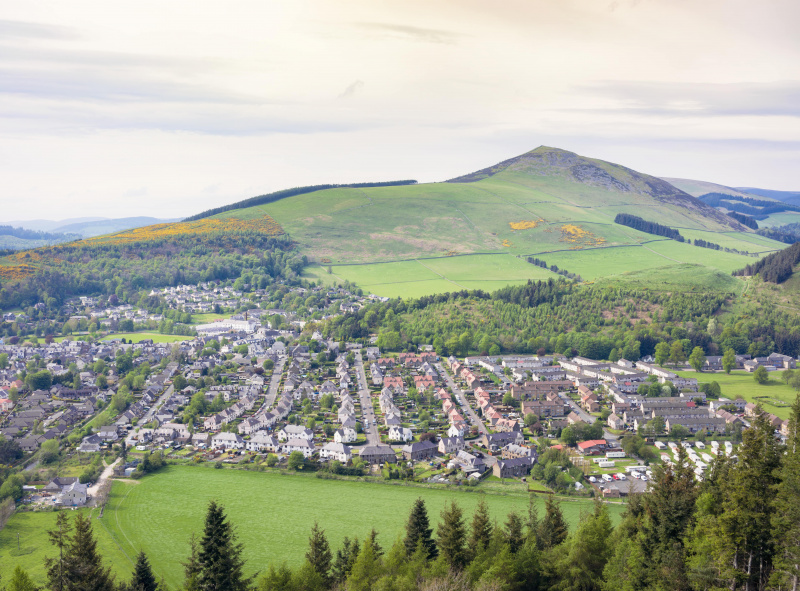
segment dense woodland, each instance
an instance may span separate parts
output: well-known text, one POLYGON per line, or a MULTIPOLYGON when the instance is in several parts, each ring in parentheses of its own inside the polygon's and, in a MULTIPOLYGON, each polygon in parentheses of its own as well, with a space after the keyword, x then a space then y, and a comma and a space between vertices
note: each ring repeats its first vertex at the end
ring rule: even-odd
POLYGON ((738 212, 733 211, 726 214, 730 217, 738 221, 744 225, 752 229, 757 230, 759 229, 758 223, 755 219, 751 217, 738 212))
POLYGON ((79 241, 17 255, 23 264, 29 259, 34 266, 43 259, 46 264, 33 268, 32 274, 13 282, 7 281, 0 285, 0 308, 27 307, 43 301, 49 310, 56 310, 65 299, 78 295, 91 294, 117 295, 122 301, 128 301, 130 295, 138 296, 138 290, 184 284, 195 284, 202 281, 236 279, 246 272, 254 273, 262 288, 277 279, 297 282, 307 259, 295 251, 292 241, 284 236, 269 236, 256 232, 225 232, 214 234, 184 235, 138 243, 97 243, 79 241))
POLYGON ((681 242, 685 241, 683 237, 676 229, 653 222, 645 220, 642 218, 631 214, 619 213, 614 220, 615 223, 627 226, 640 231, 647 233, 666 237, 681 242))
POLYGON ((775 227, 759 229, 757 233, 768 238, 789 244, 793 244, 796 242, 800 241, 800 223, 793 223, 775 227))
POLYGON ((740 270, 734 272, 734 276, 751 276, 757 274, 766 282, 777 283, 782 283, 788 279, 792 275, 794 268, 800 261, 800 243, 795 243, 794 245, 777 252, 771 254, 740 270))
MULTIPOLYGON (((779 443, 765 414, 753 420, 734 456, 718 455, 702 483, 697 482, 686 452, 680 447, 675 465, 655 465, 649 493, 630 496, 621 523, 614 528, 606 507, 599 499, 570 532, 557 500, 547 495, 543 516, 531 502, 527 514, 491 515, 482 500, 471 517, 454 501, 444 507, 435 531, 422 498, 410 508, 404 535, 395 540, 384 540, 375 529, 363 540, 345 538, 336 552, 330 547, 322 524, 313 524, 302 566, 293 570, 284 564, 246 565, 235 528, 216 501, 209 504, 202 536, 190 538, 190 553, 183 565, 185 577, 180 589, 190 591, 422 590, 595 591, 796 591, 800 575, 800 396, 793 405, 787 445, 779 443)), ((98 552, 90 519, 79 513, 71 521, 66 511, 60 512, 50 538, 55 550, 47 561, 47 589, 54 591, 166 591, 143 551, 138 555, 130 581, 116 582, 98 552)), ((12 577, 7 591, 29 591, 36 588, 19 566, 12 577)))
POLYGON ((243 209, 274 202, 289 197, 324 190, 336 188, 361 188, 395 186, 416 184, 417 180, 400 180, 398 181, 372 182, 345 184, 327 184, 292 188, 250 198, 229 205, 211 209, 185 219, 186 222, 199 220, 232 210, 243 209))
POLYGON ((698 345, 709 355, 720 354, 730 348, 736 352, 763 355, 776 351, 796 356, 800 353, 800 318, 775 308, 764 309, 758 316, 728 314, 723 319, 718 315, 732 299, 732 294, 710 294, 659 292, 604 285, 580 285, 562 280, 549 280, 507 287, 491 294, 479 291, 467 291, 373 304, 327 321, 321 328, 327 335, 337 340, 365 339, 371 334, 378 334, 378 344, 388 350, 411 349, 422 343, 432 344, 441 355, 520 353, 573 353, 592 358, 616 360, 621 357, 634 360, 654 353, 659 342, 680 342, 687 355, 698 345))

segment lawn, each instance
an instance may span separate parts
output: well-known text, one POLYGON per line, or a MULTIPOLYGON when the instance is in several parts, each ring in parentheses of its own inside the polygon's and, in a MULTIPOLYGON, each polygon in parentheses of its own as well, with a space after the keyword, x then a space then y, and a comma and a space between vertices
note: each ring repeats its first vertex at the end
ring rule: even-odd
MULTIPOLYGON (((43 562, 44 557, 54 557, 56 552, 48 539, 47 530, 52 528, 55 522, 56 512, 23 512, 14 514, 0 533, 0 574, 4 583, 8 581, 14 569, 18 565, 25 569, 38 584, 45 584, 45 570, 43 562), (19 534, 19 551, 17 547, 17 534, 19 534)), ((100 520, 92 519, 92 524, 99 548, 109 564, 119 579, 128 580, 132 571, 132 554, 126 555, 115 542, 100 520)), ((75 513, 69 512, 71 519, 75 513)))
POLYGON ((733 399, 741 397, 750 402, 759 402, 765 410, 784 420, 788 419, 791 407, 797 395, 796 391, 784 383, 776 373, 771 373, 769 383, 762 385, 757 383, 752 374, 742 370, 734 370, 729 375, 722 372, 716 373, 698 373, 691 371, 677 372, 679 376, 697 378, 699 383, 717 381, 721 387, 722 395, 727 398, 733 399))
POLYGON ((202 314, 192 314, 192 319, 191 324, 203 324, 212 322, 216 320, 228 318, 231 314, 225 314, 206 313, 202 314))
MULTIPOLYGON (((201 533, 208 500, 215 499, 224 505, 244 544, 248 571, 263 570, 271 563, 286 561, 295 567, 302 561, 311 527, 316 520, 325 531, 335 552, 344 536, 364 538, 373 527, 379 532, 379 542, 386 548, 404 531, 404 525, 414 500, 420 497, 425 499, 433 527, 446 502, 456 499, 469 519, 480 497, 474 493, 382 484, 317 479, 313 477, 191 467, 171 467, 162 473, 144 478, 137 484, 116 482, 103 519, 94 522, 96 532, 106 528, 111 532, 114 543, 105 538, 100 546, 120 571, 128 568, 125 555, 132 556, 141 548, 147 552, 155 570, 172 586, 179 584, 182 574, 181 562, 188 554, 188 542, 192 532, 201 533)), ((503 486, 504 495, 488 491, 485 496, 493 517, 502 523, 510 511, 527 513, 528 495, 503 486)), ((9 554, 16 529, 7 527, 0 535, 0 554, 4 568, 13 569, 17 561, 9 554)), ((590 500, 566 501, 561 505, 567 519, 574 527, 582 511, 590 510, 590 500)), ((34 566, 44 555, 41 542, 23 561, 26 568, 34 566)), ((624 506, 609 505, 613 521, 617 523, 624 506)), ((43 518, 38 523, 38 531, 46 529, 51 522, 43 518)), ((543 500, 538 499, 539 515, 543 516, 543 500)), ((16 515, 9 524, 14 526, 16 515)))
POLYGON ((113 333, 106 336, 103 340, 106 340, 114 338, 124 338, 128 340, 133 340, 134 343, 147 339, 151 339, 156 343, 171 343, 183 341, 185 340, 190 341, 194 339, 194 337, 183 335, 168 335, 150 332, 138 332, 134 333, 113 333))

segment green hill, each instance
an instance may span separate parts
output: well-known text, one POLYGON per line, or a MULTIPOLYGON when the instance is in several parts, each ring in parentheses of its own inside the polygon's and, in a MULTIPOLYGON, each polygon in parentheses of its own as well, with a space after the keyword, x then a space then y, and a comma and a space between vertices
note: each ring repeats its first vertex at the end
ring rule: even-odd
POLYGON ((584 157, 559 149, 543 147, 476 172, 441 183, 377 187, 337 188, 296 195, 260 206, 227 211, 215 217, 247 219, 268 214, 278 222, 314 264, 307 271, 308 276, 322 280, 349 280, 380 296, 414 296, 465 289, 495 289, 502 286, 555 275, 551 271, 525 262, 528 257, 535 257, 588 280, 617 276, 623 281, 632 272, 638 284, 649 272, 676 265, 696 265, 726 274, 753 261, 754 257, 682 244, 613 223, 617 213, 630 213, 678 229, 686 238, 706 240, 732 250, 761 255, 783 248, 782 244, 756 236, 738 222, 665 181, 618 165, 584 157))

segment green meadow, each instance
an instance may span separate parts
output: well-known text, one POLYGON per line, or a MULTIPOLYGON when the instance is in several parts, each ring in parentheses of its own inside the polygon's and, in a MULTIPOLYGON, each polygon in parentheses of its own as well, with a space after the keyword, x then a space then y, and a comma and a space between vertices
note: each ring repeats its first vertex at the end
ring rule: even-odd
POLYGON ((733 370, 730 375, 723 372, 715 373, 697 373, 693 371, 677 372, 679 376, 697 378, 699 383, 708 383, 715 381, 719 383, 724 397, 733 399, 742 397, 749 402, 760 403, 765 410, 785 420, 789 417, 790 408, 798 393, 780 379, 780 372, 771 372, 769 381, 765 384, 758 384, 754 379, 753 374, 742 370, 733 370))
MULTIPOLYGON (((446 502, 457 501, 469 519, 482 494, 475 492, 349 481, 325 480, 303 475, 288 475, 186 466, 173 467, 137 482, 115 482, 104 516, 93 521, 101 550, 117 572, 126 573, 139 549, 146 551, 154 569, 171 586, 179 585, 182 575, 181 561, 187 558, 191 533, 201 533, 207 504, 212 498, 223 504, 243 543, 248 572, 266 569, 270 563, 288 562, 292 566, 300 565, 307 547, 308 535, 315 520, 324 530, 335 552, 345 536, 364 538, 373 527, 378 531, 380 543, 386 548, 401 536, 412 504, 419 497, 425 499, 433 529, 446 502)), ((4 576, 20 563, 42 583, 44 572, 40 562, 49 550, 44 532, 53 522, 55 513, 15 515, 0 536, 0 571, 4 576), (26 527, 25 556, 14 556, 16 532, 26 527)), ((510 511, 527 514, 529 498, 522 485, 491 483, 485 495, 492 516, 502 523, 510 511)), ((563 500, 562 508, 569 523, 574 527, 583 512, 591 511, 591 500, 563 500)), ((625 506, 614 503, 608 507, 616 524, 625 506)), ((536 498, 539 515, 543 515, 543 499, 536 498)))
POLYGON ((183 335, 168 335, 151 332, 135 332, 133 333, 112 333, 103 338, 105 339, 124 338, 127 340, 131 340, 135 343, 149 339, 156 343, 172 343, 187 340, 192 340, 194 337, 183 335))

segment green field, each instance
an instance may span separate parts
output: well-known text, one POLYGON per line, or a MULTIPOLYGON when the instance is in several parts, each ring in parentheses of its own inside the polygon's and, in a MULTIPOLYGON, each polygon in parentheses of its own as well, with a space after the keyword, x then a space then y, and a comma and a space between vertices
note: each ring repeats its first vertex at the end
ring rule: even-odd
POLYGON ((212 322, 216 320, 223 319, 230 317, 230 314, 203 313, 204 314, 192 314, 192 324, 203 324, 212 322))
POLYGON ((693 371, 677 372, 679 376, 697 378, 700 383, 716 381, 720 384, 723 396, 730 399, 743 398, 749 402, 757 402, 761 404, 764 410, 773 414, 784 420, 788 419, 791 406, 797 397, 797 392, 783 382, 777 372, 771 373, 769 383, 762 385, 757 383, 754 379, 752 374, 742 370, 734 370, 728 375, 722 372, 716 373, 697 373, 693 371))
MULTIPOLYGON (((47 530, 52 528, 55 522, 56 512, 17 512, 8 522, 0 534, 0 574, 3 582, 8 582, 14 569, 18 565, 25 569, 38 584, 45 583, 45 569, 43 563, 44 557, 54 557, 56 553, 48 538, 47 530), (17 535, 19 534, 19 551, 17 547, 17 535)), ((100 520, 92 519, 93 529, 101 552, 120 580, 128 580, 132 571, 132 565, 128 558, 120 549, 100 520)), ((95 516, 97 512, 93 511, 91 515, 95 516)), ((75 514, 69 511, 71 517, 75 514)))
POLYGON ((507 254, 493 255, 469 255, 407 261, 353 265, 331 265, 331 275, 326 274, 325 267, 313 267, 307 276, 324 279, 325 274, 341 281, 348 280, 357 284, 364 290, 381 296, 396 297, 417 297, 431 293, 438 293, 468 289, 496 290, 509 284, 522 284, 530 279, 535 280, 558 276, 543 268, 528 263, 523 259, 507 254))
MULTIPOLYGON (((287 562, 295 567, 302 561, 311 527, 316 519, 325 531, 335 552, 344 536, 364 538, 373 526, 379 533, 379 541, 386 549, 404 530, 404 525, 414 500, 419 497, 425 498, 432 524, 436 522, 445 502, 455 499, 470 517, 481 495, 474 493, 382 484, 317 479, 313 477, 212 469, 200 467, 171 467, 162 473, 144 478, 138 483, 116 482, 103 519, 93 521, 97 533, 107 529, 114 540, 104 537, 100 546, 108 558, 114 561, 119 571, 127 569, 128 560, 141 549, 146 551, 156 572, 164 575, 167 583, 173 586, 179 583, 182 573, 180 563, 188 555, 188 541, 192 532, 202 533, 204 513, 209 499, 216 499, 224 505, 245 546, 248 571, 264 570, 270 562, 287 562)), ((528 497, 519 487, 493 483, 486 496, 492 516, 502 523, 510 511, 527 513, 528 497)), ((4 575, 18 563, 11 553, 17 529, 16 515, 0 536, 0 558, 4 575)), ((40 532, 36 544, 28 544, 33 550, 18 562, 41 577, 42 570, 34 568, 46 549, 40 532)), ((591 501, 565 501, 561 505, 569 522, 574 526, 582 511, 590 511, 591 501)), ((44 530, 55 516, 49 512, 38 519, 37 531, 44 530)), ((610 504, 611 515, 616 524, 624 506, 610 504)), ((539 499, 539 514, 543 516, 543 501, 539 499)))
POLYGON ((182 335, 168 335, 150 332, 137 332, 133 333, 113 333, 108 335, 103 339, 124 338, 127 340, 131 340, 136 343, 142 340, 151 339, 156 343, 172 343, 187 340, 193 340, 194 337, 182 335))
POLYGON ((759 227, 771 227, 800 222, 800 212, 782 212, 770 215, 765 220, 758 220, 759 227))
POLYGON ((642 217, 679 228, 689 235, 748 252, 766 253, 781 247, 778 243, 733 230, 731 220, 714 209, 701 210, 695 201, 684 207, 686 196, 662 184, 657 199, 652 194, 659 181, 638 176, 619 166, 544 147, 523 156, 506 168, 497 168, 494 175, 472 182, 439 183, 371 188, 338 188, 299 195, 256 207, 228 211, 217 216, 247 219, 267 213, 276 219, 314 264, 303 275, 327 285, 349 279, 367 292, 385 296, 414 296, 464 289, 496 289, 505 285, 552 276, 545 271, 528 269, 516 256, 535 256, 581 276, 586 280, 686 263, 696 264, 729 273, 754 259, 708 250, 704 252, 613 223, 618 212, 634 212, 642 217), (579 166, 612 180, 605 184, 590 180, 582 182, 572 166, 579 166))

